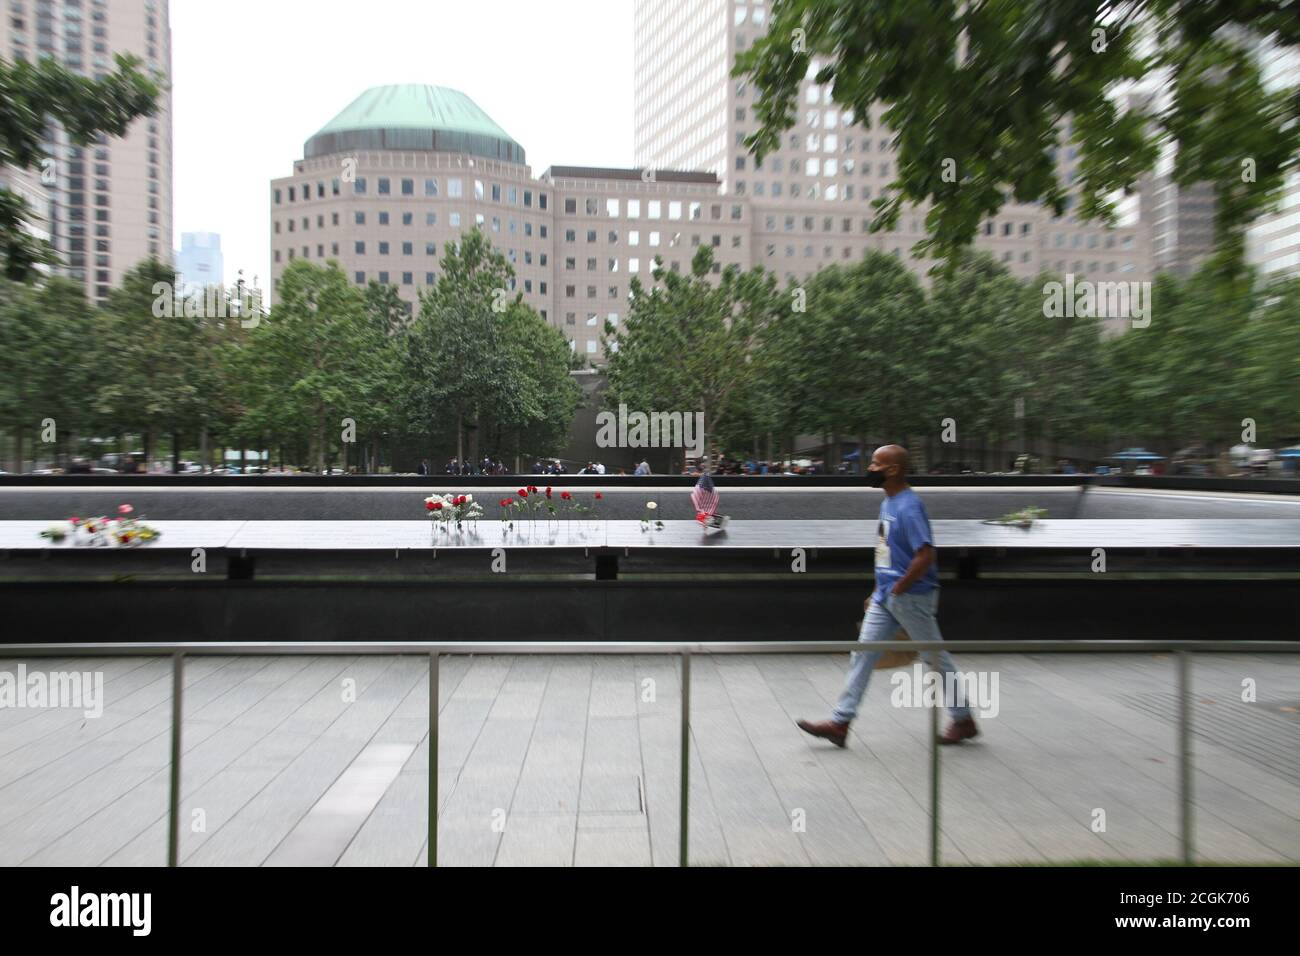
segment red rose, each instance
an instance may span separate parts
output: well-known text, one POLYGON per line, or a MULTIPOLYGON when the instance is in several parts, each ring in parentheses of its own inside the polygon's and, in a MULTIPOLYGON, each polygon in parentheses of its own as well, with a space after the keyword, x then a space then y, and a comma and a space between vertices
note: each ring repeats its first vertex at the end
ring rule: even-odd
POLYGON ((435 502, 426 502, 426 510, 435 510, 435 502))
POLYGON ((549 485, 545 491, 546 496, 548 499, 552 498, 552 489, 549 485))
POLYGON ((596 501, 597 500, 603 500, 603 494, 599 492, 596 492, 594 496, 596 501))
POLYGON ((567 491, 562 491, 561 496, 562 500, 566 500, 566 501, 571 499, 571 494, 567 491))
POLYGON ((430 506, 432 510, 438 511, 443 509, 443 505, 441 502, 433 502, 430 506))
POLYGON ((528 485, 528 491, 531 493, 536 493, 538 490, 537 486, 528 485))
POLYGON ((528 498, 528 491, 524 489, 519 489, 518 493, 519 497, 524 498, 528 498))

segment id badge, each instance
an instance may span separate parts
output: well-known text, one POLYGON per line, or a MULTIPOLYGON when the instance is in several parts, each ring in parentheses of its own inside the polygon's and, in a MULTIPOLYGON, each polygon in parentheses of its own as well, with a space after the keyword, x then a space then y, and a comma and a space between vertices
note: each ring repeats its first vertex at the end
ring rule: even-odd
POLYGON ((888 538, 890 521, 882 520, 878 523, 875 553, 875 568, 891 568, 891 559, 888 538))

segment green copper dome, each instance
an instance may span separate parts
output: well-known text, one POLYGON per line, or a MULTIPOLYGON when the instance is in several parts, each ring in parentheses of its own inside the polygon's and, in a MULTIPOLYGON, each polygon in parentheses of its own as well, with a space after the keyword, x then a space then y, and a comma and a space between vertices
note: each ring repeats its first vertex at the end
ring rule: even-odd
POLYGON ((363 93, 345 109, 306 142, 304 156, 310 158, 360 149, 421 150, 464 153, 521 164, 525 162, 523 149, 466 95, 456 90, 427 85, 392 85, 371 88, 363 93))

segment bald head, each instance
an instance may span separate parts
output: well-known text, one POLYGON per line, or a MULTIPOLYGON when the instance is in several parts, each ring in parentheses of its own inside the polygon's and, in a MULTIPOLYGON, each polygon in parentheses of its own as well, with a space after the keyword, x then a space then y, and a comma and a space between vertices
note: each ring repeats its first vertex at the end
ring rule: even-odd
POLYGON ((879 447, 873 455, 873 462, 879 461, 881 467, 887 467, 891 465, 896 465, 900 468, 898 473, 900 477, 907 474, 909 469, 909 458, 907 450, 898 444, 891 444, 879 447))

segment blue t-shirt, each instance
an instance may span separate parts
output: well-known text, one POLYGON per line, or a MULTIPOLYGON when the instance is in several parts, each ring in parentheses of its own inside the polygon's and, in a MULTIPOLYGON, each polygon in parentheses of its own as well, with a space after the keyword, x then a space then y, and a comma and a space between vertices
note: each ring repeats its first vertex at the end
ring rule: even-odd
MULTIPOLYGON (((875 570, 877 586, 873 598, 879 604, 896 582, 905 575, 918 549, 925 544, 934 545, 929 522, 923 501, 909 488, 891 497, 886 496, 881 505, 878 519, 875 558, 875 570)), ((938 586, 937 559, 907 593, 927 593, 938 586)))

